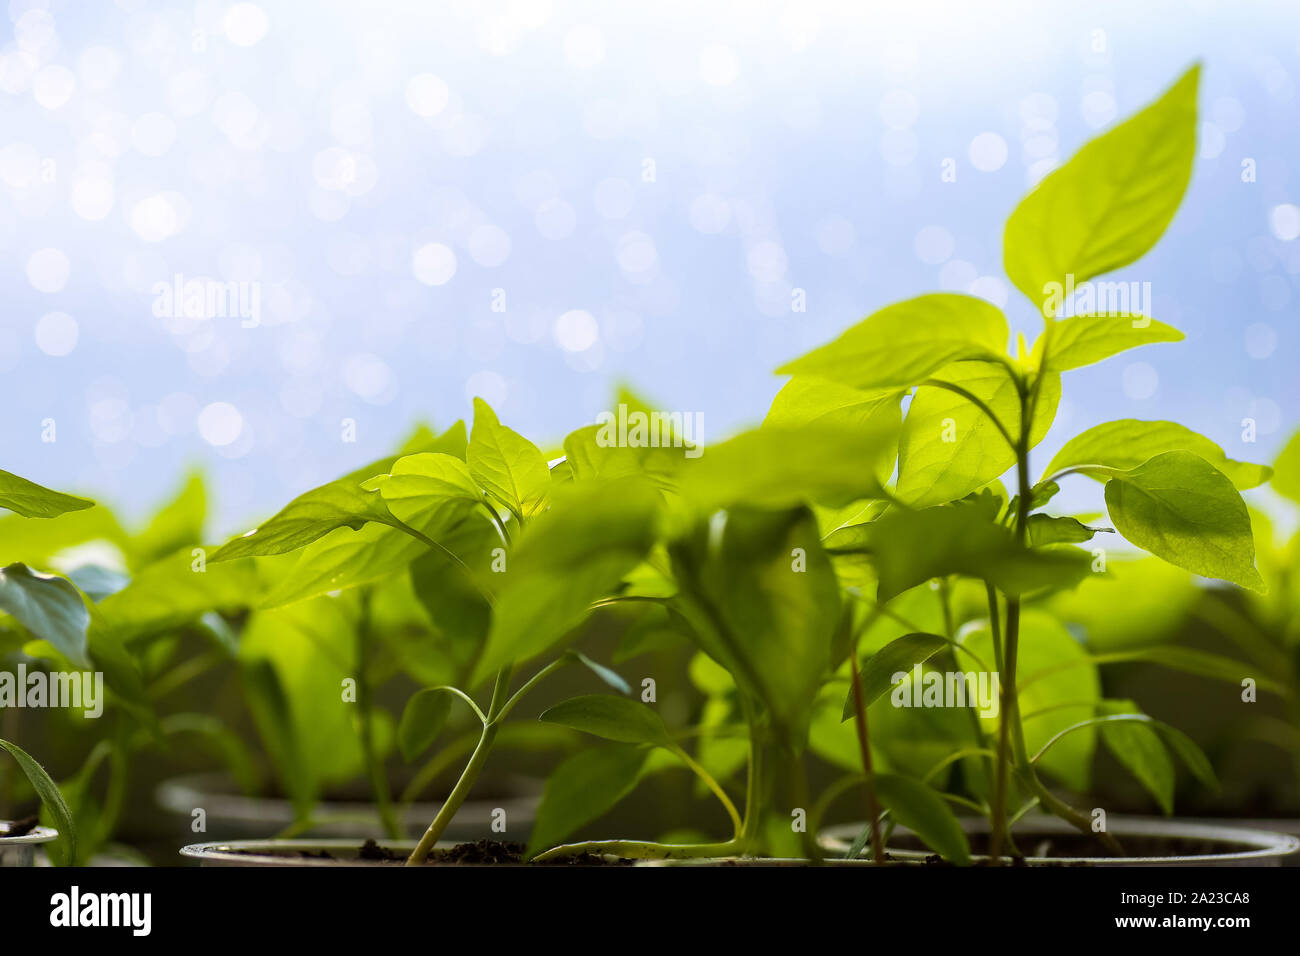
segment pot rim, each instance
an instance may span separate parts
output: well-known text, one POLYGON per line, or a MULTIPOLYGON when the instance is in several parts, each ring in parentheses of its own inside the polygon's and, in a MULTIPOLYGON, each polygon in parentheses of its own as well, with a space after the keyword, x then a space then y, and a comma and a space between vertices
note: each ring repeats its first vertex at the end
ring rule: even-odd
POLYGON ((13 821, 0 821, 0 847, 6 847, 43 844, 56 840, 59 835, 58 830, 50 827, 38 826, 22 836, 6 836, 7 832, 13 821))
MULTIPOLYGON (((250 796, 237 792, 226 792, 233 788, 233 778, 227 773, 217 771, 186 774, 165 779, 155 789, 155 800, 164 810, 187 817, 195 806, 203 806, 212 815, 242 823, 287 827, 298 818, 291 801, 281 797, 250 796)), ((533 812, 540 801, 541 784, 532 777, 510 774, 497 777, 515 792, 508 795, 467 800, 465 807, 502 807, 510 817, 533 812)), ((376 814, 375 803, 367 801, 341 801, 323 800, 318 803, 319 816, 333 818, 370 818, 376 814)), ((437 815, 443 800, 393 804, 406 820, 425 823, 437 815)))
MULTIPOLYGON (((1114 857, 1024 857, 1027 864, 1117 866, 1152 865, 1197 865, 1213 863, 1248 864, 1277 860, 1300 850, 1300 839, 1291 835, 1268 830, 1195 820, 1164 819, 1135 816, 1114 815, 1109 818, 1107 831, 1118 837, 1188 837, 1214 840, 1240 846, 1240 850, 1211 854, 1114 857)), ((1014 832, 1032 836, 1050 836, 1077 832, 1072 826, 1054 817, 1040 817, 1018 821, 1014 832)), ((864 824, 837 824, 823 829, 821 838, 828 848, 847 851, 864 824)), ((983 818, 963 817, 958 821, 967 835, 988 832, 988 821, 983 818)), ((888 850, 892 855, 905 859, 920 859, 934 855, 932 850, 888 850)), ((987 854, 971 854, 972 861, 988 860, 987 854)), ((907 828, 899 827, 898 831, 908 833, 907 828)))
MULTIPOLYGON (((181 856, 204 863, 228 866, 287 866, 324 867, 347 866, 395 866, 394 862, 353 859, 324 859, 309 857, 280 855, 272 852, 258 853, 247 851, 259 849, 299 850, 354 850, 358 845, 358 838, 280 839, 217 841, 187 845, 178 850, 181 856)), ((808 861, 796 858, 752 858, 727 856, 674 860, 633 860, 633 866, 713 865, 806 866, 808 861)), ((378 840, 380 847, 409 853, 418 843, 414 840, 378 840)), ((865 861, 853 860, 826 860, 831 865, 861 866, 865 861)), ((465 841, 441 840, 435 846, 439 849, 448 849, 465 841)), ((458 866, 494 866, 518 864, 448 864, 458 866)))
MULTIPOLYGON (((351 867, 391 867, 398 865, 393 861, 365 860, 354 858, 326 859, 281 854, 273 851, 353 851, 364 841, 356 837, 331 837, 295 839, 256 839, 217 841, 186 845, 178 851, 181 856, 208 865, 234 866, 351 867), (267 852, 248 852, 262 850, 267 852)), ((409 854, 419 842, 411 839, 396 840, 376 840, 380 847, 409 854)), ((435 845, 435 849, 449 849, 468 841, 452 840, 440 840, 435 845)), ((498 865, 502 864, 457 864, 455 866, 498 865)))

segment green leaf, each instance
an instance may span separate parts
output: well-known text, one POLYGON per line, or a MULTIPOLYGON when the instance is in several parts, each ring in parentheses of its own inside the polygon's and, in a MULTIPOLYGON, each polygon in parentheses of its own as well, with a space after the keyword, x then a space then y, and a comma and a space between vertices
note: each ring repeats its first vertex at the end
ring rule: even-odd
MULTIPOLYGON (((967 398, 941 386, 918 387, 903 425, 899 448, 897 497, 916 508, 957 500, 991 482, 1016 464, 1015 451, 986 413, 967 398)), ((1013 438, 1020 433, 1020 398, 1016 384, 1005 367, 977 362, 960 362, 936 372, 932 379, 955 385, 981 400, 993 412, 1013 438)), ((1062 392, 1059 374, 1044 373, 1029 440, 1031 449, 1041 441, 1053 422, 1062 392)))
MULTIPOLYGON (((620 444, 618 438, 609 434, 610 425, 596 424, 577 429, 566 437, 563 444, 566 458, 556 469, 567 467, 572 478, 577 481, 584 481, 639 476, 649 479, 662 489, 675 491, 677 484, 677 473, 690 455, 695 457, 699 436, 692 436, 693 448, 686 448, 684 436, 682 447, 660 444, 656 447, 646 444, 620 444)), ((552 481, 556 480, 560 473, 552 470, 552 481)))
POLYGON ((624 576, 640 563, 654 542, 656 517, 660 499, 653 487, 642 480, 632 478, 598 482, 585 482, 557 492, 550 510, 536 516, 519 536, 507 562, 497 594, 492 625, 472 682, 476 685, 508 662, 521 663, 549 648, 589 616, 591 603, 615 592, 624 576))
MULTIPOLYGON (((300 554, 288 559, 275 559, 275 566, 259 565, 259 571, 273 583, 260 605, 264 607, 275 607, 378 580, 403 569, 433 548, 402 530, 373 522, 356 531, 341 527, 307 546, 300 554)), ((428 513, 430 522, 416 529, 467 563, 479 554, 491 526, 486 516, 482 521, 470 520, 458 509, 435 508, 428 513)))
POLYGON ((0 738, 0 746, 14 758, 42 802, 56 821, 60 836, 66 840, 66 858, 70 859, 75 858, 77 831, 72 814, 59 789, 41 765, 25 751, 11 742, 0 738))
POLYGON ((1276 458, 1271 484, 1274 490, 1293 501, 1300 503, 1300 432, 1296 432, 1276 458))
POLYGON ((26 517, 41 518, 52 518, 64 513, 94 507, 93 501, 64 494, 44 487, 19 476, 0 470, 0 507, 26 517))
POLYGON ((957 360, 970 359, 1004 362, 1009 331, 1003 313, 985 300, 967 295, 942 293, 921 296, 885 307, 845 331, 839 338, 779 368, 778 374, 816 376, 859 389, 914 386, 939 369, 957 360))
POLYGON ((1192 68, 1159 100, 1112 130, 1090 141, 1068 162, 1048 175, 1022 200, 1007 221, 1004 237, 1004 268, 1014 285, 1047 314, 1052 312, 1050 284, 1064 285, 1069 274, 1077 284, 1135 261, 1154 246, 1176 212, 1190 178, 1195 155, 1198 66, 1192 68))
POLYGON ((583 826, 605 813, 633 789, 651 751, 636 745, 616 745, 583 749, 560 764, 547 780, 529 839, 527 853, 530 857, 561 842, 583 826))
POLYGON ((414 760, 430 746, 442 731, 448 718, 455 695, 448 687, 435 687, 421 690, 407 700, 398 728, 398 743, 404 759, 409 762, 414 760))
POLYGON ((461 513, 487 502, 484 493, 472 477, 468 465, 454 456, 438 453, 420 453, 396 459, 389 473, 370 478, 361 486, 368 491, 378 491, 391 512, 408 525, 419 526, 431 521, 437 511, 460 509, 461 513))
POLYGON ((1124 313, 1115 315, 1084 314, 1062 319, 1052 324, 1050 334, 1050 350, 1044 363, 1041 351, 1049 344, 1047 334, 1041 335, 1035 343, 1031 357, 1046 369, 1062 372, 1093 364, 1126 350, 1148 344, 1183 341, 1184 334, 1173 327, 1141 315, 1124 313))
POLYGON ((1030 547, 1040 547, 1053 544, 1066 543, 1082 543, 1090 540, 1096 533, 1112 529, 1091 528, 1072 517, 1062 517, 1043 514, 1033 514, 1029 516, 1028 535, 1030 547))
POLYGON ((283 554, 306 547, 339 528, 359 530, 369 522, 392 520, 379 493, 362 489, 360 481, 347 476, 312 490, 296 498, 265 523, 224 545, 210 559, 215 562, 250 556, 283 554))
POLYGON ((881 473, 892 470, 898 425, 896 409, 892 418, 883 414, 873 419, 871 428, 765 427, 743 433, 710 449, 699 459, 688 463, 681 472, 680 495, 705 513, 736 503, 759 508, 790 508, 809 501, 840 506, 863 498, 884 498, 881 473))
MULTIPOLYGON (((1218 445, 1194 431, 1174 422, 1125 419, 1101 424, 1089 429, 1067 442, 1048 465, 1047 473, 1053 474, 1064 469, 1092 465, 1127 471, 1164 452, 1183 451, 1197 455, 1228 477, 1236 488, 1244 490, 1258 486, 1269 479, 1271 469, 1267 466, 1232 460, 1218 445)), ((1112 476, 1104 472, 1083 471, 1087 474, 1103 481, 1112 476)))
MULTIPOLYGON (((241 640, 240 655, 241 662, 264 660, 271 664, 281 686, 291 723, 291 737, 300 761, 296 771, 277 760, 277 773, 294 772, 302 777, 301 788, 297 782, 285 783, 289 793, 313 793, 326 784, 350 779, 364 767, 362 746, 356 730, 357 705, 346 692, 345 681, 356 680, 358 669, 356 654, 360 609, 356 594, 322 597, 271 610, 257 610, 249 617, 241 640)), ((376 751, 382 756, 392 740, 380 737, 391 733, 391 722, 376 721, 376 751)))
MULTIPOLYGON (((868 659, 861 671, 863 707, 868 707, 894 685, 893 676, 900 672, 910 672, 914 665, 926 661, 947 644, 946 639, 937 635, 918 632, 913 632, 891 641, 868 659)), ((847 721, 855 716, 856 708, 854 689, 850 685, 843 709, 842 720, 847 721)))
POLYGON ((1204 576, 1226 580, 1256 591, 1265 591, 1265 585, 1254 565, 1254 543, 1249 514, 1241 497, 1228 478, 1198 456, 1184 450, 1161 453, 1141 465, 1111 479, 1104 489, 1109 514, 1117 530, 1129 541, 1175 565, 1204 576))
POLYGON ((407 441, 400 454, 375 461, 296 498, 263 525, 229 542, 210 559, 219 561, 248 556, 278 555, 301 549, 342 528, 359 531, 371 521, 392 524, 394 520, 379 493, 363 489, 363 484, 370 478, 390 472, 399 458, 425 452, 460 456, 465 448, 463 422, 458 422, 441 436, 435 437, 423 426, 407 441))
POLYGON ((1091 734, 1099 727, 1103 729, 1111 725, 1135 724, 1152 728, 1160 735, 1166 745, 1180 756, 1199 780, 1211 789, 1217 789, 1218 783, 1208 759, 1197 745, 1181 731, 1141 713, 1137 712, 1113 714, 1089 718, 1070 725, 1057 733, 1044 744, 1035 755, 1034 760, 1046 757, 1059 747, 1060 743, 1083 732, 1091 734))
POLYGON ((586 695, 563 701, 540 714, 540 720, 565 726, 616 742, 646 744, 673 750, 679 749, 658 713, 643 703, 623 697, 608 695, 586 695))
MULTIPOLYGON (((1159 734, 1151 727, 1142 722, 1106 722, 1099 725, 1102 741, 1116 758, 1153 797, 1166 816, 1173 814, 1175 774, 1172 760, 1159 734)), ((1104 716, 1142 713, 1136 704, 1128 700, 1104 700, 1099 703, 1099 713, 1104 716)))
POLYGON ((960 574, 990 582, 1005 593, 1018 595, 1045 588, 1073 587, 1089 573, 1089 555, 1075 548, 1027 549, 1019 543, 1011 531, 996 522, 996 503, 966 501, 915 511, 895 509, 861 528, 864 539, 861 548, 871 555, 879 576, 878 601, 886 601, 917 585, 934 578, 960 574))
POLYGON ((1198 744, 1181 731, 1170 725, 1156 721, 1156 728, 1167 746, 1176 753, 1196 778, 1209 789, 1218 791, 1220 784, 1208 758, 1198 744))
POLYGON ((683 592, 672 606, 683 615, 698 646, 728 671, 742 689, 766 706, 775 727, 791 747, 802 747, 817 692, 832 668, 832 652, 840 621, 840 589, 828 555, 820 546, 817 522, 806 509, 771 512, 737 508, 697 523, 689 535, 671 546, 674 570, 683 592))
POLYGON ((493 497, 519 518, 529 517, 543 507, 550 487, 550 473, 545 459, 535 445, 514 431, 502 425, 489 405, 481 399, 474 398, 474 423, 467 451, 467 461, 473 477, 493 497))
POLYGON ((790 379, 777 393, 763 422, 764 428, 793 428, 807 426, 842 429, 875 428, 874 421, 879 414, 896 421, 901 389, 897 387, 871 390, 863 390, 814 376, 797 376, 790 379))
POLYGON ((77 666, 89 667, 87 633, 90 622, 90 613, 80 593, 74 585, 63 577, 33 571, 24 564, 16 563, 0 569, 0 610, 12 616, 36 639, 47 641, 77 666))
POLYGON ((945 859, 957 865, 968 865, 970 857, 969 844, 960 824, 952 810, 939 794, 918 780, 898 774, 878 773, 873 778, 878 799, 900 824, 913 831, 924 842, 945 859))

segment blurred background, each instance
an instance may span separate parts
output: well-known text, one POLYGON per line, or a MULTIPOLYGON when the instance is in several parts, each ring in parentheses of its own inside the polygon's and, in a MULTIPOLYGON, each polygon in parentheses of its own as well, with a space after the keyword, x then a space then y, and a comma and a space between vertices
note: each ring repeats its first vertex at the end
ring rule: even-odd
POLYGON ((291 496, 388 451, 421 418, 442 426, 468 415, 473 394, 489 399, 507 423, 545 445, 595 418, 625 381, 661 408, 703 413, 705 444, 762 417, 780 382, 770 370, 888 302, 937 289, 968 291, 1006 307, 1014 329, 1035 333, 1040 321, 1002 275, 1001 225, 1022 194, 1090 137, 1159 95, 1193 60, 1203 61, 1199 155, 1188 197, 1158 249, 1114 278, 1151 283, 1154 316, 1187 332, 1187 343, 1146 349, 1073 375, 1044 455, 1085 426, 1112 417, 1174 418, 1210 436, 1234 457, 1268 462, 1297 424, 1296 314, 1300 276, 1300 129, 1296 124, 1300 8, 1284 2, 1000 3, 663 2, 651 5, 523 0, 434 4, 422 0, 199 2, 10 0, 0 35, 0 365, 4 384, 3 467, 55 487, 83 491, 137 519, 176 488, 186 466, 201 465, 211 480, 216 533, 242 530, 291 496), (161 290, 195 280, 236 285, 242 308, 167 306, 161 290), (1255 443, 1242 441, 1245 418, 1255 421, 1255 443))

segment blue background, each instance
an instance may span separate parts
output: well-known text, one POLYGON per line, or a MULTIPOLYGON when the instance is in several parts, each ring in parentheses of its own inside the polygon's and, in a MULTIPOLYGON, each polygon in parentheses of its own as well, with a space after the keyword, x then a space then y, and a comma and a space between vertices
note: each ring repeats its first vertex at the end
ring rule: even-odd
POLYGON ((0 33, 0 368, 4 400, 0 468, 101 498, 137 519, 175 488, 185 467, 198 464, 211 476, 220 532, 239 529, 303 490, 389 451, 421 418, 443 426, 468 415, 472 393, 490 399, 506 422, 544 445, 593 420, 625 381, 663 409, 703 413, 705 444, 761 419, 780 382, 772 369, 888 302, 940 288, 974 290, 1005 306, 1013 328, 1033 333, 1041 322, 1001 273, 1001 226, 1025 189, 1089 138, 1156 97, 1195 60, 1202 60, 1200 154, 1184 204, 1156 251, 1113 277, 1152 283, 1154 316, 1185 331, 1187 342, 1136 351, 1066 377, 1066 401, 1038 461, 1084 427, 1112 417, 1173 418, 1210 436, 1235 457, 1267 461, 1299 424, 1295 378, 1300 241, 1290 237, 1290 204, 1298 203, 1300 7, 1283 3, 790 3, 302 3, 13 2, 0 33), (181 322, 154 316, 152 286, 176 275, 260 282, 261 325, 244 329, 235 317, 181 322), (416 275, 416 251, 433 243, 455 255, 453 275, 416 275), (47 248, 67 257, 67 282, 41 292, 49 273, 47 248), (1258 443, 1241 441, 1245 417, 1257 420, 1258 443), (790 311, 793 288, 806 290, 807 312, 790 311), (343 419, 356 420, 356 443, 341 441, 343 419), (1005 142, 1006 160, 971 144, 1005 142), (1242 182, 1242 160, 1254 160, 1258 181, 1242 182), (940 181, 944 159, 955 160, 956 182, 940 181), (41 442, 44 420, 56 421, 57 441, 41 442), (492 311, 493 290, 504 290, 506 312, 492 311))

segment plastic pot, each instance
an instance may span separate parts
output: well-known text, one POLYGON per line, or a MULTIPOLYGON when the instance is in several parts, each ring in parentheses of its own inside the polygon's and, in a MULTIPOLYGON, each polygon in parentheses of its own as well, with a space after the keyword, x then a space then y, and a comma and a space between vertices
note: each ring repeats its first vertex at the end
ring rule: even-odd
MULTIPOLYGON (((296 820, 292 802, 282 798, 245 796, 230 776, 220 773, 199 773, 173 778, 160 784, 155 794, 158 805, 184 819, 188 831, 194 809, 204 809, 206 830, 200 831, 220 840, 258 839, 289 828, 296 820)), ((445 832, 448 840, 456 843, 487 839, 527 840, 543 790, 540 782, 532 778, 512 775, 494 778, 486 777, 471 798, 464 803, 445 832), (493 814, 496 809, 504 809, 507 829, 505 834, 492 831, 493 814)), ((317 823, 302 835, 329 838, 381 838, 385 836, 375 804, 369 802, 325 800, 317 804, 313 816, 317 823)), ((399 821, 409 836, 418 838, 438 813, 441 801, 415 803, 405 808, 399 821)))
MULTIPOLYGON (((1032 866, 1078 865, 1097 866, 1281 866, 1286 858, 1300 851, 1300 840, 1291 835, 1263 829, 1203 821, 1186 821, 1136 817, 1110 816, 1107 830, 1121 842, 1141 845, 1141 853, 1125 857, 1078 855, 1034 855, 1057 839, 1077 837, 1078 831, 1068 824, 1051 816, 1022 820, 1015 825, 1014 836, 1025 856, 1025 863, 1032 866), (1161 843, 1168 844, 1167 852, 1161 851, 1161 843), (1188 843, 1197 847, 1189 852, 1188 843)), ((899 826, 885 848, 894 860, 902 862, 923 862, 935 856, 906 829, 899 826)), ((847 853, 863 824, 831 826, 822 831, 822 840, 829 852, 847 853)), ((988 821, 982 818, 962 818, 962 825, 968 836, 978 838, 989 833, 988 821)), ((988 856, 972 854, 972 862, 987 862, 988 856)))
POLYGON ((38 826, 22 836, 6 836, 13 823, 9 821, 0 821, 0 867, 23 867, 34 866, 37 846, 51 842, 58 838, 58 831, 52 828, 38 826))

